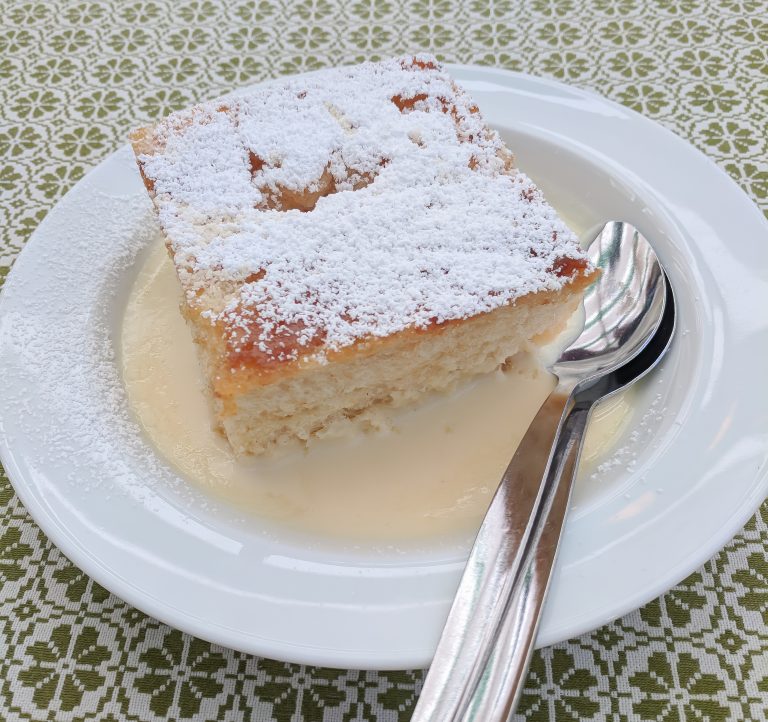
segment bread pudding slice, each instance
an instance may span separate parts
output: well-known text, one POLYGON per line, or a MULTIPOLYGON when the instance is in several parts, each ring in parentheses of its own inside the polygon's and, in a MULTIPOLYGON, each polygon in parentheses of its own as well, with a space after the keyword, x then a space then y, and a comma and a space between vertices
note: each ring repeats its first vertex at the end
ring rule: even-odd
POLYGON ((513 157, 494 130, 485 125, 476 105, 430 55, 416 56, 327 70, 262 86, 246 93, 172 114, 157 124, 130 135, 141 175, 154 204, 185 297, 181 308, 192 329, 207 378, 217 424, 238 455, 261 454, 320 435, 340 422, 418 400, 429 392, 444 390, 464 379, 496 369, 535 337, 561 326, 575 309, 594 273, 576 239, 530 179, 514 167, 513 157))

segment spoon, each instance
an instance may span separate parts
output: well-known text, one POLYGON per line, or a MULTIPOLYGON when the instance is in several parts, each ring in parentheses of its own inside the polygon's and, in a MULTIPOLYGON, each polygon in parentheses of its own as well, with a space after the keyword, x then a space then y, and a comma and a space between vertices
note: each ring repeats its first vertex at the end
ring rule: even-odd
POLYGON ((476 538, 412 718, 413 722, 451 722, 455 720, 500 721, 511 717, 523 685, 560 538, 589 415, 597 401, 620 390, 652 369, 667 349, 675 327, 674 295, 658 260, 648 241, 627 222, 609 222, 588 248, 589 257, 602 273, 584 295, 586 322, 582 334, 565 349, 550 369, 559 383, 537 413, 504 474, 476 538))

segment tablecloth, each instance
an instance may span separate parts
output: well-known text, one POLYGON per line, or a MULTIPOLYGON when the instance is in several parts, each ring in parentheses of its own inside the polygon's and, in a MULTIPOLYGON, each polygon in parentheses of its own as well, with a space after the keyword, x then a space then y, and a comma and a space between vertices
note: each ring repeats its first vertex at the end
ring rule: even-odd
MULTIPOLYGON (((493 65, 562 80, 603 94, 654 119, 689 140, 723 167, 768 215, 768 4, 759 0, 473 0, 457 3, 446 0, 181 0, 78 2, 0 2, 0 280, 44 215, 85 172, 125 142, 129 129, 179 108, 257 80, 322 67, 428 49, 447 61, 493 65)), ((0 482, 0 720, 301 720, 398 722, 409 718, 423 680, 423 671, 381 672, 312 668, 258 658, 194 639, 135 610, 85 576, 58 551, 27 515, 4 475, 0 482)), ((768 720, 768 505, 764 507, 723 551, 667 594, 610 625, 536 653, 516 720, 768 720)))

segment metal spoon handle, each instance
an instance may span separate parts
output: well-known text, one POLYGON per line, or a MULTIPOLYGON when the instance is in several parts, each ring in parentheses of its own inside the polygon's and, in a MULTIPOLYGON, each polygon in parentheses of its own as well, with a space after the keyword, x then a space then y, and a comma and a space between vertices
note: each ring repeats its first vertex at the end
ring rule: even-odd
POLYGON ((533 525, 526 545, 521 566, 512 585, 506 604, 481 681, 463 719, 492 722, 511 719, 523 688, 558 549, 592 403, 575 400, 568 409, 561 423, 544 483, 541 499, 534 513, 533 525))
MULTIPOLYGON (((543 404, 530 426, 503 476, 476 538, 412 720, 416 722, 447 722, 464 719, 491 656, 500 652, 497 642, 500 629, 508 627, 503 622, 520 572, 524 569, 528 543, 536 529, 536 514, 548 486, 543 482, 548 475, 562 421, 570 416, 575 404, 571 395, 572 386, 561 383, 543 404)), ((493 717, 476 717, 490 722, 493 717)))

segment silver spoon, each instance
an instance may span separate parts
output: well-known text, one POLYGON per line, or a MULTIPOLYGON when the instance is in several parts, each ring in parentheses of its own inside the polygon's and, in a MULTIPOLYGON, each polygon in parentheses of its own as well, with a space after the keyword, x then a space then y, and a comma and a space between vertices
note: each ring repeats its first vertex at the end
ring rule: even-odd
POLYGON ((586 327, 550 368, 559 382, 534 419, 504 474, 478 533, 412 719, 416 722, 451 722, 455 720, 500 721, 511 717, 522 689, 559 542, 588 419, 596 402, 647 374, 668 348, 675 326, 674 297, 663 270, 649 243, 629 223, 609 222, 588 248, 591 260, 602 270, 600 278, 585 292, 586 327))

